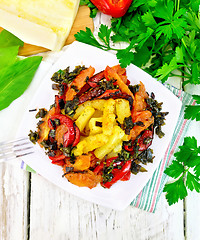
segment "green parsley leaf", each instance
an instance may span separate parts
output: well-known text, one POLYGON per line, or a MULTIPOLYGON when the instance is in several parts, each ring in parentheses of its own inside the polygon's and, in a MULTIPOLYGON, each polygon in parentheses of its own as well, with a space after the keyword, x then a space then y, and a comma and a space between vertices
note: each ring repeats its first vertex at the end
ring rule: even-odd
POLYGON ((172 160, 172 164, 165 170, 165 173, 169 176, 173 178, 176 178, 180 176, 184 170, 184 166, 180 163, 178 161, 174 160, 173 162, 172 160))
POLYGON ((94 46, 99 48, 102 49, 106 48, 106 47, 102 45, 97 41, 92 32, 90 28, 86 27, 86 31, 80 30, 80 32, 78 32, 78 33, 74 35, 77 41, 78 41, 94 46))
POLYGON ((141 18, 145 25, 146 26, 151 28, 154 29, 157 27, 157 23, 154 18, 154 16, 153 16, 151 11, 149 10, 146 14, 145 12, 143 16, 141 16, 141 18))
POLYGON ((188 188, 189 189, 192 191, 195 190, 198 192, 200 192, 200 178, 196 176, 189 172, 188 171, 187 176, 186 185, 188 188))
POLYGON ((110 39, 111 29, 108 28, 108 26, 101 24, 100 28, 99 29, 98 35, 100 39, 104 42, 107 47, 110 48, 110 39))
POLYGON ((195 137, 194 136, 192 137, 186 137, 184 140, 184 146, 180 146, 179 148, 181 149, 188 148, 192 150, 197 150, 197 141, 195 137))
POLYGON ((167 183, 162 191, 166 192, 166 198, 170 206, 171 205, 175 203, 180 199, 184 199, 187 195, 187 189, 191 190, 191 191, 195 190, 200 193, 200 147, 197 146, 197 141, 195 137, 186 137, 185 136, 183 145, 179 147, 179 151, 174 154, 174 155, 176 159, 172 161, 172 162, 170 166, 166 168, 165 173, 169 176, 173 178, 175 180, 171 183, 167 183))
POLYGON ((193 105, 195 106, 190 105, 186 105, 184 112, 185 112, 184 117, 185 119, 189 119, 193 120, 200 121, 200 95, 193 95, 193 99, 197 101, 195 102, 199 105, 193 105))
POLYGON ((185 110, 185 116, 184 114, 185 119, 192 119, 192 120, 196 119, 196 121, 200 121, 200 107, 199 105, 197 106, 186 106, 184 112, 185 110))
POLYGON ((200 164, 196 165, 196 167, 194 169, 195 174, 198 176, 200 176, 200 164))
POLYGON ((171 74, 169 73, 173 71, 178 68, 176 57, 173 57, 169 64, 165 63, 161 68, 157 70, 156 77, 158 77, 158 80, 162 80, 160 81, 165 82, 169 76, 171 74))
POLYGON ((166 192, 166 198, 168 202, 169 205, 171 205, 177 202, 178 202, 179 198, 181 200, 185 198, 188 195, 187 190, 184 183, 183 176, 176 181, 172 183, 169 183, 164 186, 163 192, 166 192))
POLYGON ((119 50, 118 50, 116 55, 119 60, 120 63, 122 67, 125 67, 129 65, 132 61, 134 57, 133 51, 132 53, 128 47, 127 49, 119 50))

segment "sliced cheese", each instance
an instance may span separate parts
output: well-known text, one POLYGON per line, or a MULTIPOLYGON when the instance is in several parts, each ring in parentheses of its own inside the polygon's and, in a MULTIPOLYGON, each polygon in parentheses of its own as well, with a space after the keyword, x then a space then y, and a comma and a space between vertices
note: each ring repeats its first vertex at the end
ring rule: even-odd
POLYGON ((0 26, 6 29, 18 37, 25 42, 30 44, 39 46, 47 48, 53 50, 60 50, 64 44, 69 34, 77 12, 79 4, 79 0, 13 0, 0 0, 0 26))

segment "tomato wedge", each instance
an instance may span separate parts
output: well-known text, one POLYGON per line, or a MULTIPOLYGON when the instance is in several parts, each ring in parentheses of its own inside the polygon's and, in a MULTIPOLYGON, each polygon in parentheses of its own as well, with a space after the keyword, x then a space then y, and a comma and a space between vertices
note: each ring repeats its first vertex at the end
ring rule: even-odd
POLYGON ((68 117, 65 115, 60 114, 57 114, 53 115, 53 116, 49 118, 48 123, 50 128, 53 129, 54 129, 54 126, 52 126, 52 121, 55 121, 53 120, 58 119, 60 121, 60 125, 64 124, 67 128, 68 129, 64 134, 64 138, 63 147, 66 147, 73 144, 75 137, 75 133, 73 121, 68 117))

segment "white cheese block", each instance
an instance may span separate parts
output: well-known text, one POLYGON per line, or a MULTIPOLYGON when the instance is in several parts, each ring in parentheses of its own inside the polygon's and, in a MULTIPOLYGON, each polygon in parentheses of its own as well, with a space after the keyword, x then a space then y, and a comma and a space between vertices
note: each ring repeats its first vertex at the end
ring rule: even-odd
POLYGON ((66 39, 69 34, 77 12, 79 5, 79 0, 8 0, 0 0, 0 26, 6 29, 18 37, 25 42, 30 44, 39 46, 47 48, 51 50, 60 50, 64 44, 66 39))

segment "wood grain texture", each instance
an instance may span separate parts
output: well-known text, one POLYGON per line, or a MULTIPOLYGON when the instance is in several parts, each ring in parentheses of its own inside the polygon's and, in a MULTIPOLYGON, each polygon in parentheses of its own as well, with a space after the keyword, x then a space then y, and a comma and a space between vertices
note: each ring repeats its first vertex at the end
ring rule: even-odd
POLYGON ((18 168, 16 168, 12 163, 6 164, 1 163, 0 168, 0 240, 9 240, 18 239, 23 240, 27 239, 27 206, 27 199, 28 187, 29 183, 28 178, 29 173, 25 172, 18 168))
POLYGON ((145 239, 158 240, 184 240, 183 221, 183 208, 181 202, 175 206, 169 208, 169 207, 163 195, 158 208, 155 214, 142 211, 133 207, 129 207, 123 211, 117 211, 88 202, 72 195, 57 187, 52 184, 39 175, 32 175, 31 207, 30 212, 31 216, 30 227, 30 239, 32 240, 46 238, 44 239, 60 240, 64 239, 77 240, 103 240, 107 239, 124 240, 134 239, 141 240, 145 239))
POLYGON ((195 192, 193 192, 189 194, 189 195, 186 199, 186 207, 185 216, 186 234, 185 232, 186 238, 188 240, 200 240, 199 228, 200 222, 200 194, 195 192))
MULTIPOLYGON (((78 10, 78 12, 71 30, 69 35, 67 39, 66 40, 65 45, 71 44, 75 39, 74 34, 75 34, 81 30, 85 30, 86 27, 90 28, 93 32, 94 27, 93 20, 89 17, 90 13, 90 11, 88 7, 86 6, 80 6, 78 10)), ((27 56, 35 54, 44 52, 49 51, 48 49, 41 47, 25 43, 24 42, 24 46, 19 50, 19 55, 23 56, 27 56)), ((4 29, 0 27, 0 31, 2 31, 4 29)))

